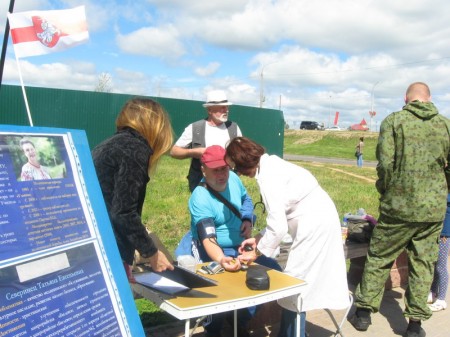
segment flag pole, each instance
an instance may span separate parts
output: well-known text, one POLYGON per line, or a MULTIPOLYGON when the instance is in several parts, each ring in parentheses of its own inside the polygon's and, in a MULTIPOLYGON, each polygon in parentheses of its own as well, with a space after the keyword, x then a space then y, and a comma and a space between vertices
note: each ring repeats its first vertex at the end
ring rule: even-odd
MULTIPOLYGON (((1 89, 3 74, 5 59, 7 47, 9 36, 10 24, 9 26, 9 21, 7 18, 6 23, 5 30, 2 48, 0 60, 0 89, 1 89)), ((13 12, 14 4, 15 0, 10 0, 9 11, 11 13, 13 12)))
POLYGON ((27 98, 25 89, 22 76, 20 64, 18 57, 15 54, 16 60, 16 62, 18 67, 18 71, 22 89, 23 94, 26 108, 30 125, 31 126, 33 127, 33 122, 32 120, 30 111, 27 98))

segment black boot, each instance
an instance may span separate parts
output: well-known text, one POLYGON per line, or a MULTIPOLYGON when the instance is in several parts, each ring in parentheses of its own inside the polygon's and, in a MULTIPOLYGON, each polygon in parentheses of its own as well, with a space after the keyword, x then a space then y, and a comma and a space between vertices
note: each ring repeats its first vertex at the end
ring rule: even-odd
POLYGON ((410 319, 407 330, 403 336, 406 337, 424 337, 427 335, 426 334, 424 330, 421 326, 421 321, 413 320, 410 319))
POLYGON ((369 309, 361 308, 357 308, 357 309, 355 313, 349 320, 349 322, 353 325, 356 330, 361 331, 366 331, 371 324, 371 318, 370 316, 371 312, 369 309))

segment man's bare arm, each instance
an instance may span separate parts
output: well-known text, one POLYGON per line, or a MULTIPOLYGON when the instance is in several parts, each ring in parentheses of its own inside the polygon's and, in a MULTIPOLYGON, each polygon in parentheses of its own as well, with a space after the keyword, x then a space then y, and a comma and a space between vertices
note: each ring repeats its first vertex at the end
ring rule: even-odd
POLYGON ((192 158, 196 158, 200 159, 205 149, 201 147, 192 149, 188 148, 184 148, 179 146, 174 145, 171 150, 170 154, 173 158, 180 159, 192 158))

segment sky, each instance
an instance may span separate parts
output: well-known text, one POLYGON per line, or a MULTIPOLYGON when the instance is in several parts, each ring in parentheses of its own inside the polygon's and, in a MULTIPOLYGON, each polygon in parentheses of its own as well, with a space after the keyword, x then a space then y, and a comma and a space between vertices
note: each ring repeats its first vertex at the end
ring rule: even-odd
MULTIPOLYGON (((450 117, 450 62, 450 26, 447 14, 450 10, 450 2, 446 0, 427 1, 423 0, 396 1, 388 0, 229 0, 223 1, 144 0, 15 0, 14 11, 69 9, 85 5, 90 38, 88 42, 62 52, 19 59, 24 85, 29 86, 94 91, 103 75, 109 77, 110 92, 205 101, 208 90, 223 89, 234 104, 282 110, 289 128, 298 129, 301 121, 316 121, 330 127, 339 111, 338 125, 345 128, 365 120, 372 130, 377 131, 380 123, 389 113, 400 110, 404 103, 404 94, 409 84, 418 81, 428 83, 432 93, 432 100, 443 115, 450 117), (371 118, 368 111, 376 111, 375 117, 371 118)), ((11 39, 9 38, 2 83, 20 85, 18 70, 11 39)), ((0 5, 0 29, 4 37, 9 0, 1 0, 0 5)))

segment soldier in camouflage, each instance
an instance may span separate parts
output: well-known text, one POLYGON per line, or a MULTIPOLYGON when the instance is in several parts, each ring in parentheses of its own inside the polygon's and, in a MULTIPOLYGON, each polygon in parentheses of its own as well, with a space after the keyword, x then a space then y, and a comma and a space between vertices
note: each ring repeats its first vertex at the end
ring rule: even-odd
POLYGON ((439 238, 446 209, 446 204, 450 175, 450 170, 448 166, 450 147, 450 121, 441 115, 432 102, 429 88, 425 83, 417 82, 410 85, 407 90, 403 110, 388 115, 381 124, 377 150, 378 164, 377 168, 378 178, 376 186, 380 196, 380 217, 372 235, 362 280, 356 291, 356 313, 349 320, 358 331, 366 331, 371 323, 370 314, 379 310, 387 277, 396 258, 406 249, 408 257, 409 283, 405 295, 406 308, 404 314, 410 320, 404 337, 422 337, 426 335, 421 325, 421 321, 430 318, 432 313, 427 304, 427 298, 433 277, 434 265, 438 257, 439 238))

